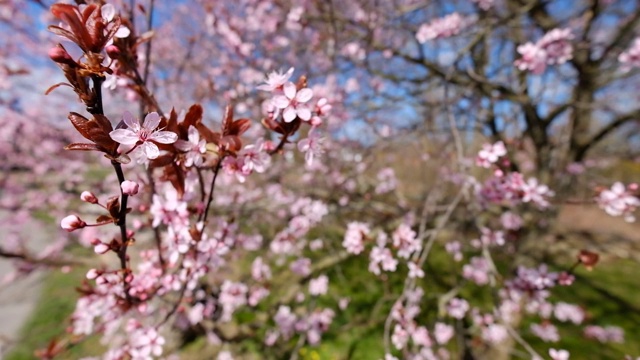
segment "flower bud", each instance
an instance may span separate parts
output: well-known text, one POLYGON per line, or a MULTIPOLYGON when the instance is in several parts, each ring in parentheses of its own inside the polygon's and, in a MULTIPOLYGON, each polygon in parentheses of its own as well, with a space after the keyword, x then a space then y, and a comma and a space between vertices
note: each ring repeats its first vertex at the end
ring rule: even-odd
POLYGON ((313 116, 310 120, 310 125, 314 127, 318 127, 318 126, 322 125, 322 120, 321 118, 317 116, 313 116))
POLYGON ((99 202, 97 198, 93 193, 88 191, 83 191, 80 196, 81 200, 92 204, 96 204, 99 202))
POLYGON ((110 249, 110 248, 107 244, 100 242, 94 246, 94 252, 97 254, 103 254, 109 251, 110 249))
POLYGON ((64 48, 60 45, 57 45, 49 50, 49 56, 53 61, 57 63, 66 64, 72 66, 76 66, 77 64, 64 48))
POLYGON ((569 286, 574 282, 575 278, 576 277, 566 272, 561 272, 558 277, 558 281, 559 285, 565 286, 569 286))
POLYGON ((102 271, 100 271, 96 269, 91 269, 87 272, 86 277, 87 279, 91 280, 95 279, 102 274, 102 271))
POLYGON ((69 232, 71 232, 77 229, 84 228, 87 224, 78 217, 79 216, 73 215, 69 215, 61 220, 61 227, 65 230, 69 232))
POLYGON ((114 46, 113 44, 106 47, 105 50, 108 56, 112 59, 117 59, 120 57, 121 53, 120 49, 115 45, 114 46))
POLYGON ((588 270, 590 270, 596 265, 599 260, 599 255, 596 253, 585 250, 581 250, 578 256, 578 261, 584 265, 588 270))
POLYGON ((139 184, 133 181, 125 180, 125 181, 121 183, 121 187, 122 191, 124 194, 132 196, 137 194, 139 189, 139 184))

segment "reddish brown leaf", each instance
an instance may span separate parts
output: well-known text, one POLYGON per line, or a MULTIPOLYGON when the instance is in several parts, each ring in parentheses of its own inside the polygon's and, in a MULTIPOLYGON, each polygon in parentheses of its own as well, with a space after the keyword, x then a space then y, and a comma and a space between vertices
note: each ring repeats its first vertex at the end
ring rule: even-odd
POLYGON ((201 123, 203 115, 203 109, 201 105, 199 104, 193 104, 189 109, 186 114, 183 122, 187 130, 189 126, 195 126, 201 123))
MULTIPOLYGON (((51 8, 53 15, 57 17, 69 25, 71 31, 75 36, 76 40, 75 42, 84 50, 88 50, 88 43, 89 35, 86 30, 82 16, 76 6, 64 4, 54 4, 51 8)), ((90 7, 96 5, 88 5, 90 7)))
POLYGON ((115 196, 114 197, 110 197, 107 202, 106 207, 109 212, 109 213, 113 219, 118 219, 120 210, 119 197, 115 196))
POLYGON ((75 112, 71 112, 68 117, 72 124, 80 134, 88 140, 92 140, 89 131, 89 120, 83 116, 75 112))
POLYGON ((72 143, 64 147, 65 150, 70 150, 89 151, 101 151, 99 147, 98 146, 94 144, 84 143, 72 143))
POLYGON ((166 131, 169 131, 177 133, 178 131, 177 114, 175 110, 175 108, 172 108, 168 118, 167 120, 166 131))
POLYGON ((185 179, 184 178, 184 174, 181 168, 177 164, 173 163, 168 166, 164 167, 163 180, 171 182, 171 183, 178 193, 179 198, 182 199, 185 189, 184 183, 185 179))
POLYGON ((219 146, 219 141, 221 137, 221 134, 213 131, 208 128, 207 126, 202 123, 201 123, 196 126, 196 127, 202 137, 208 142, 214 143, 219 146))
POLYGON ((103 223, 111 221, 113 221, 113 218, 111 216, 105 215, 101 215, 97 217, 96 220, 97 223, 103 223))
POLYGON ((47 95, 51 92, 57 88, 61 86, 68 86, 72 88, 73 88, 70 84, 60 82, 62 83, 58 83, 54 85, 53 85, 46 90, 45 95, 47 95))
POLYGON ((219 145, 221 148, 231 152, 234 153, 238 151, 242 148, 242 143, 239 137, 232 135, 228 135, 230 136, 225 136, 220 140, 220 144, 219 145))
POLYGON ((168 154, 166 155, 160 156, 150 162, 150 167, 153 168, 158 168, 166 166, 174 162, 174 155, 172 154, 168 154))
POLYGON ((232 122, 232 123, 228 132, 229 135, 241 135, 248 130, 251 125, 251 121, 248 119, 239 119, 237 120, 232 122))
POLYGON ((222 133, 223 135, 227 135, 228 129, 230 128, 233 121, 233 107, 229 105, 227 105, 225 109, 224 115, 222 123, 222 133))
POLYGON ((66 38, 75 43, 79 42, 78 41, 75 35, 71 32, 67 30, 60 27, 53 25, 48 26, 48 30, 55 34, 63 37, 66 38))

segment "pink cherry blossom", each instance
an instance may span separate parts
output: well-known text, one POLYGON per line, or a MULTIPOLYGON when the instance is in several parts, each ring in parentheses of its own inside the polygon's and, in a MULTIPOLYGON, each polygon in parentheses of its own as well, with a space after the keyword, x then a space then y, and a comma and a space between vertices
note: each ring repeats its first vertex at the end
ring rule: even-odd
POLYGON ((370 258, 369 271, 379 276, 382 270, 392 272, 396 271, 397 266, 398 262, 393 256, 390 249, 383 246, 376 246, 372 248, 370 254, 370 258))
POLYGON ((360 254, 364 249, 364 240, 370 231, 369 225, 364 223, 356 222, 350 222, 347 227, 342 244, 345 249, 350 253, 355 254, 360 254))
POLYGON ((507 153, 506 147, 502 141, 499 141, 494 144, 484 144, 478 154, 476 158, 476 163, 477 165, 485 168, 489 168, 492 164, 497 162, 499 158, 506 155, 507 153))
POLYGON ((569 360, 570 353, 566 350, 562 349, 558 349, 550 348, 549 351, 549 356, 550 356, 552 360, 569 360))
POLYGON ((481 336, 483 340, 489 343, 494 344, 498 344, 508 338, 508 332, 505 326, 501 324, 494 323, 490 323, 483 327, 481 336))
POLYGON ((265 79, 265 84, 256 87, 260 90, 268 91, 272 92, 278 90, 283 90, 283 86, 288 82, 292 75, 294 71, 293 66, 285 72, 278 71, 274 71, 268 74, 265 79))
POLYGON ((549 323, 544 323, 542 324, 532 324, 530 328, 533 334, 538 337, 542 340, 546 342, 555 342, 559 341, 560 337, 557 328, 553 325, 549 323))
POLYGON ((290 264, 290 270, 294 273, 301 276, 306 276, 310 274, 311 272, 311 260, 308 258, 299 258, 290 264))
POLYGON ((554 192, 550 190, 548 186, 543 184, 539 184, 537 178, 530 178, 527 182, 522 185, 522 202, 531 202, 535 204, 542 209, 547 207, 550 205, 547 198, 554 196, 554 192))
POLYGON ((464 18, 456 12, 455 12, 444 17, 432 20, 430 23, 421 25, 416 35, 417 40, 421 43, 424 43, 430 40, 441 38, 447 38, 456 35, 466 26, 464 18))
POLYGON ((237 157, 241 159, 242 167, 241 169, 243 174, 249 174, 254 171, 261 173, 265 172, 271 161, 271 156, 267 152, 264 141, 261 139, 254 144, 246 145, 239 153, 237 157))
POLYGON ((452 317, 458 319, 462 319, 470 308, 469 304, 466 300, 459 298, 454 298, 449 301, 447 308, 447 313, 452 317))
POLYGON ((423 278, 425 274, 422 268, 417 264, 411 261, 407 263, 409 270, 407 277, 412 278, 423 278))
POLYGON ((98 200, 96 196, 91 192, 87 191, 83 191, 80 196, 82 201, 83 201, 94 204, 98 203, 98 200))
POLYGON ((560 302, 555 305, 554 312, 555 317, 559 320, 564 322, 569 321, 577 325, 581 324, 585 318, 585 314, 583 310, 579 306, 566 303, 560 302))
POLYGON ((188 141, 182 140, 180 139, 176 141, 174 146, 180 150, 186 152, 184 165, 187 167, 195 166, 196 167, 200 167, 203 162, 203 156, 206 152, 206 140, 200 138, 198 130, 193 126, 189 126, 188 133, 188 141))
POLYGON ((640 67, 640 38, 635 38, 630 48, 623 52, 618 56, 618 61, 622 64, 621 68, 623 72, 627 72, 635 67, 640 67))
POLYGON ((614 326, 608 326, 604 327, 596 325, 591 325, 584 328, 584 336, 590 339, 594 339, 602 343, 606 343, 611 342, 616 343, 620 343, 624 342, 624 332, 621 328, 614 326))
POLYGON ((443 345, 447 343, 453 337, 455 333, 454 328, 450 325, 441 322, 437 322, 435 325, 434 332, 433 332, 435 339, 438 344, 443 345))
POLYGON ((131 113, 125 112, 123 116, 123 120, 127 127, 126 129, 118 129, 111 131, 109 135, 113 140, 125 145, 133 145, 141 147, 143 154, 149 159, 156 159, 159 155, 159 149, 153 142, 168 144, 174 143, 178 138, 177 134, 167 131, 157 131, 156 129, 160 123, 160 116, 154 112, 147 114, 142 125, 135 119, 131 113))
POLYGON ((506 211, 508 212, 504 212, 500 217, 500 220, 503 227, 508 230, 517 230, 521 228, 523 224, 523 219, 518 215, 512 212, 506 211))
POLYGON ((603 190, 596 199, 596 201, 602 210, 603 209, 608 214, 612 216, 621 216, 628 222, 634 222, 635 220, 633 213, 640 205, 640 199, 632 193, 638 189, 634 183, 626 187, 620 182, 615 182, 610 189, 603 190))
POLYGON ((308 137, 299 141, 297 145, 299 150, 305 154, 305 160, 307 165, 310 166, 312 165, 315 158, 320 155, 324 154, 324 138, 320 136, 318 132, 311 130, 308 135, 308 137))
POLYGON ((328 289, 328 278, 326 275, 322 275, 318 277, 310 280, 309 283, 309 294, 313 296, 317 296, 326 294, 328 289))
POLYGON ((65 231, 71 232, 78 229, 86 227, 86 223, 79 218, 78 216, 74 215, 69 215, 61 220, 61 225, 62 229, 67 230, 65 231))
POLYGON ((543 73, 546 68, 547 60, 547 54, 542 48, 535 44, 529 42, 522 45, 517 46, 517 51, 521 56, 521 58, 516 60, 514 63, 520 71, 530 71, 534 74, 539 74, 543 73))
POLYGON ((538 41, 538 45, 547 53, 547 62, 549 65, 562 64, 573 58, 573 47, 570 41, 574 39, 571 29, 566 28, 564 29, 554 29, 548 32, 538 41))
POLYGON ((489 275, 490 269, 489 264, 486 259, 479 257, 472 257, 470 263, 463 266, 463 277, 472 281, 479 285, 484 285, 489 283, 489 275))
POLYGON ((553 29, 547 33, 539 40, 535 44, 530 42, 517 47, 517 51, 521 54, 521 58, 516 60, 514 64, 522 71, 528 70, 535 74, 540 74, 544 72, 547 65, 551 65, 562 64, 573 58, 573 47, 570 41, 574 39, 570 29, 553 29))
POLYGON ((297 118, 306 121, 311 120, 311 109, 305 104, 313 97, 313 92, 310 88, 305 88, 298 90, 295 84, 291 82, 286 82, 283 87, 283 95, 278 95, 273 98, 273 104, 279 109, 283 110, 283 118, 285 122, 291 122, 297 118))
POLYGON ((481 9, 487 11, 491 9, 493 7, 494 3, 495 0, 470 0, 474 3, 481 9))
POLYGON ((139 189, 139 185, 136 181, 125 180, 125 181, 121 183, 121 188, 123 193, 132 196, 137 194, 139 189))
POLYGON ((411 227, 404 223, 399 225, 392 235, 393 242, 393 246, 398 250, 398 256, 402 258, 408 259, 412 254, 422 249, 422 245, 419 238, 416 237, 416 232, 411 229, 411 227))

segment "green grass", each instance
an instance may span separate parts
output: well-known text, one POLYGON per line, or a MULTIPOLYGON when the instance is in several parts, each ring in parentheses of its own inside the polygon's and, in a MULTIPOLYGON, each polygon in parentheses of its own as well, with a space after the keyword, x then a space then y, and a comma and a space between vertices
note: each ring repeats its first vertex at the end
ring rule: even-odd
MULTIPOLYGON (((524 337, 544 357, 550 347, 570 350, 572 359, 621 359, 626 354, 637 356, 640 352, 640 309, 639 264, 629 260, 618 260, 599 264, 591 273, 580 267, 577 271, 577 282, 571 287, 556 287, 552 292, 554 301, 564 301, 582 306, 586 309, 588 317, 584 324, 621 326, 625 331, 625 344, 604 344, 584 338, 582 334, 583 326, 553 322, 559 329, 563 339, 557 343, 545 343, 531 335, 528 326, 533 322, 540 322, 540 319, 526 320, 521 329, 524 337)), ((336 316, 330 331, 324 335, 322 344, 317 347, 303 347, 299 357, 306 360, 339 359, 377 359, 383 356, 382 330, 384 320, 395 298, 388 295, 400 292, 402 274, 391 275, 386 281, 375 277, 367 272, 367 260, 363 258, 354 258, 339 264, 328 273, 331 279, 331 291, 336 297, 320 298, 319 306, 330 306, 336 310, 336 316), (348 297, 351 301, 345 312, 338 310, 335 305, 337 297, 348 297)), ((85 273, 84 269, 75 269, 71 274, 65 274, 55 271, 46 276, 40 300, 31 319, 26 324, 21 342, 6 359, 12 360, 33 359, 33 350, 45 347, 50 339, 64 336, 69 316, 73 310, 77 296, 74 288, 78 285, 85 273)), ((431 255, 423 285, 425 292, 423 309, 429 309, 429 316, 419 315, 418 322, 430 323, 436 320, 435 309, 437 296, 448 290, 455 280, 455 275, 461 265, 453 261, 437 244, 431 255), (442 277, 434 277, 434 273, 439 273, 442 277)), ((101 349, 95 337, 70 349, 62 358, 70 359, 99 354, 101 349)), ((205 345, 203 341, 198 340, 182 350, 182 356, 187 359, 198 359, 215 354, 215 350, 205 345)), ((483 289, 467 285, 461 295, 476 302, 485 302, 490 298, 483 289)), ((259 352, 257 339, 240 347, 246 354, 259 352)), ((244 317, 251 317, 249 312, 241 312, 244 317)))
MULTIPOLYGON (((17 360, 36 359, 34 352, 39 349, 46 348, 50 341, 54 339, 61 339, 67 336, 66 330, 69 325, 69 319, 74 309, 78 295, 74 288, 80 284, 87 270, 76 268, 67 274, 54 270, 45 275, 43 282, 41 295, 32 315, 22 329, 20 341, 4 359, 9 360, 17 360)), ((74 359, 91 354, 95 354, 99 347, 94 339, 69 348, 60 359, 74 359), (91 353, 88 349, 95 349, 91 353)))

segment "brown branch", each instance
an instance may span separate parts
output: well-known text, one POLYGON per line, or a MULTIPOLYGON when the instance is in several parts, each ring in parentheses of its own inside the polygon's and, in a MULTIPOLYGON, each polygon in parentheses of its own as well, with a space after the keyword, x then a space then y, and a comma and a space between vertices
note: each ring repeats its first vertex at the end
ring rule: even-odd
POLYGON ((640 109, 631 112, 618 117, 614 120, 609 123, 598 131, 589 139, 585 142, 577 146, 574 156, 574 161, 579 161, 583 160, 587 152, 595 145, 612 132, 617 129, 624 124, 630 121, 640 119, 640 109))

